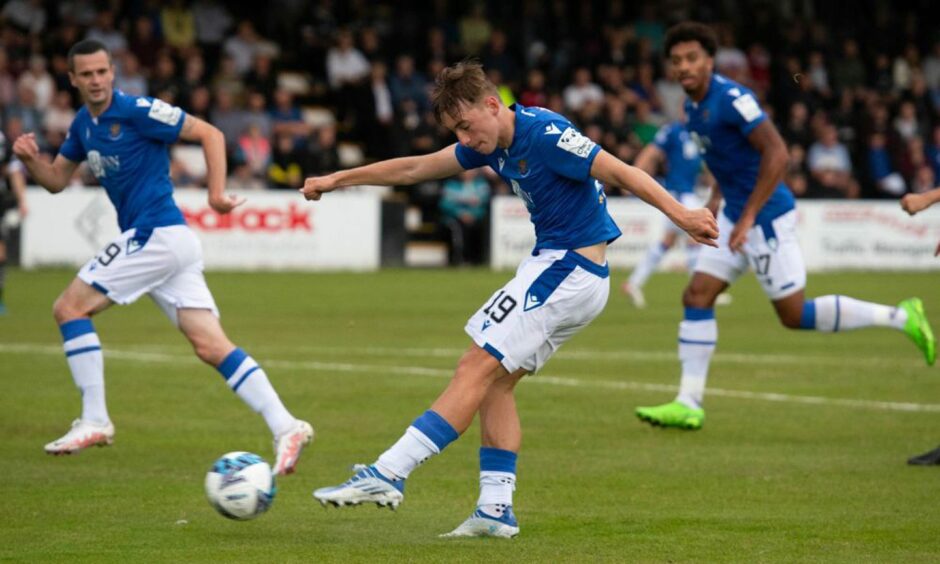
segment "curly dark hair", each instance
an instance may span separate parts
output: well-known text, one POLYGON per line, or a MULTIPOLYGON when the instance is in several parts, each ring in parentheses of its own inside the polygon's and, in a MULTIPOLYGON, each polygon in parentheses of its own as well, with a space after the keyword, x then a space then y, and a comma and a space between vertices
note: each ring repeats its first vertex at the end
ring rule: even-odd
POLYGON ((666 34, 664 42, 664 52, 667 58, 670 54, 672 47, 679 43, 695 41, 699 43, 709 56, 714 57, 717 50, 717 37, 714 31, 710 26, 697 22, 689 21, 679 23, 669 28, 666 34))

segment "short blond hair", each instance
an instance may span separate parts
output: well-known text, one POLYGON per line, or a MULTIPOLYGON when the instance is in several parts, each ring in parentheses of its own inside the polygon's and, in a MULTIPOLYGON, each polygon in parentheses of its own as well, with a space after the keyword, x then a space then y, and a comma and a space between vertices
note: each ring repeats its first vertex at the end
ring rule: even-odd
POLYGON ((442 70, 436 78, 434 87, 431 94, 431 102, 437 122, 441 122, 441 118, 445 113, 455 120, 460 117, 462 104, 476 104, 489 95, 499 97, 496 87, 486 76, 480 63, 472 60, 465 60, 442 70))

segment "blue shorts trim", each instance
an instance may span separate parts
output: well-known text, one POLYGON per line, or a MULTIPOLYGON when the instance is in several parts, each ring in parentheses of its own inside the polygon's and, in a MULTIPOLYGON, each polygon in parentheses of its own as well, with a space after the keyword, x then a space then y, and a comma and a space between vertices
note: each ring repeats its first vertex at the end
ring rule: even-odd
POLYGON ((483 349, 499 361, 502 362, 504 355, 498 350, 487 342, 483 347, 483 349))

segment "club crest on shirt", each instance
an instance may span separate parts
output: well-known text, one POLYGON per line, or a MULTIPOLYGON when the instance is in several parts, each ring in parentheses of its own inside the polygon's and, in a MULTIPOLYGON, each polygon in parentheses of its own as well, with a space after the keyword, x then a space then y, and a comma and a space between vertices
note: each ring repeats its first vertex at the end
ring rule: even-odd
POLYGON ((109 130, 109 138, 112 140, 117 140, 121 138, 123 132, 119 123, 115 122, 110 125, 109 130))

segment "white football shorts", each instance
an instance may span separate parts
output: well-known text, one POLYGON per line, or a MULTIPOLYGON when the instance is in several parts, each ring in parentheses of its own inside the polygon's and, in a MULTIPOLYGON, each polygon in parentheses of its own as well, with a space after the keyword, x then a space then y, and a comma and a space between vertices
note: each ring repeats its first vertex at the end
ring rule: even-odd
POLYGON ((107 296, 110 300, 118 304, 130 304, 147 293, 174 324, 178 324, 177 309, 184 308, 209 309, 218 317, 219 312, 203 275, 202 246, 195 233, 186 225, 174 225, 147 230, 129 229, 107 245, 78 272, 79 278, 107 296))
POLYGON ((796 232, 796 211, 792 210, 774 219, 769 226, 755 225, 749 232, 741 253, 733 253, 727 243, 735 224, 722 213, 718 217, 719 233, 718 248, 703 246, 695 265, 695 271, 708 274, 731 284, 751 266, 766 295, 773 301, 779 300, 805 288, 806 280, 806 271, 796 232))
POLYGON ((606 264, 601 266, 572 251, 558 250, 543 250, 536 256, 529 257, 521 263, 513 279, 493 295, 468 321, 465 330, 475 343, 498 359, 509 373, 523 368, 530 372, 537 372, 560 346, 593 320, 605 307, 609 293, 609 269, 606 264))

